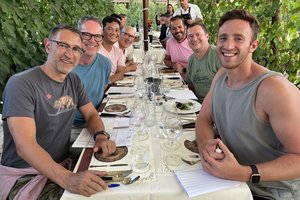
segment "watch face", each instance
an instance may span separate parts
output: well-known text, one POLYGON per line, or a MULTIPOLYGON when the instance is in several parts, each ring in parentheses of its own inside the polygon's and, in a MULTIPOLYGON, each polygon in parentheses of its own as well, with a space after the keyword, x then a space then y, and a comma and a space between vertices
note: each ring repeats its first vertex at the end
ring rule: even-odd
POLYGON ((252 174, 251 177, 251 182, 254 183, 258 183, 260 180, 260 174, 252 174))

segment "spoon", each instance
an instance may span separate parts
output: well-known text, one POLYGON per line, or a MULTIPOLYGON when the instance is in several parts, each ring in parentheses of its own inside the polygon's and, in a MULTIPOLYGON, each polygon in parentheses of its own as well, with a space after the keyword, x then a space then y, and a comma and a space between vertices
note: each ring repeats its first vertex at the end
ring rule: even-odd
POLYGON ((133 183, 137 181, 138 179, 139 181, 140 176, 133 176, 129 177, 123 178, 125 179, 121 182, 125 185, 128 185, 133 183))
POLYGON ((186 160, 183 158, 181 158, 182 161, 190 165, 194 165, 200 161, 200 159, 198 160, 186 160))

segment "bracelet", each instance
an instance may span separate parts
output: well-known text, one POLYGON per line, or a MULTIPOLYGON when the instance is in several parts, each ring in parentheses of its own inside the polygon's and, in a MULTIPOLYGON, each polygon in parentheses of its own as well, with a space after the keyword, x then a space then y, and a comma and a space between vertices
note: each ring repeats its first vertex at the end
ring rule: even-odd
POLYGON ((102 131, 98 131, 94 133, 93 137, 94 141, 96 141, 96 137, 101 134, 107 136, 108 141, 110 138, 110 134, 105 131, 106 130, 100 130, 102 131))

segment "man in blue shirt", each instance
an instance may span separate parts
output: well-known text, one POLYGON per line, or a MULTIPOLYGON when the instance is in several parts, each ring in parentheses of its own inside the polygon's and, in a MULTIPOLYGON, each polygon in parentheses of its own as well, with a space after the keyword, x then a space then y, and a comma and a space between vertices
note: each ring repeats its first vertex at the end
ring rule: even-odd
MULTIPOLYGON (((73 72, 77 74, 80 78, 84 84, 85 88, 92 103, 97 108, 103 100, 104 92, 109 82, 109 77, 111 70, 111 63, 109 59, 102 55, 97 52, 100 48, 103 37, 102 33, 103 33, 102 25, 101 21, 97 18, 92 16, 84 16, 79 20, 78 24, 78 28, 82 35, 81 36, 83 40, 83 47, 85 52, 81 57, 78 65, 74 68, 73 72)), ((83 117, 78 110, 75 115, 74 127, 78 127, 84 125, 85 121, 83 117)))

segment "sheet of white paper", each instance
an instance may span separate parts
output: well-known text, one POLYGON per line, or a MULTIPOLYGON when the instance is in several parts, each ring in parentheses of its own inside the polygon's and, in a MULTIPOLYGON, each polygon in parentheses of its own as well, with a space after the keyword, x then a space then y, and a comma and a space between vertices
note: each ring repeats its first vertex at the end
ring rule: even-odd
POLYGON ((134 93, 135 91, 136 90, 132 87, 110 87, 106 93, 119 93, 123 94, 134 93))
POLYGON ((190 90, 189 89, 183 90, 181 90, 171 89, 169 93, 168 91, 165 95, 168 97, 174 98, 177 99, 197 99, 197 98, 194 93, 190 90))
MULTIPOLYGON (((106 129, 106 131, 110 134, 111 140, 115 141, 117 147, 118 146, 129 146, 132 144, 132 140, 133 136, 131 131, 127 128, 121 128, 124 127, 128 127, 129 125, 129 118, 105 118, 103 117, 102 119, 105 125, 106 129)), ((73 144, 72 147, 76 147, 85 148, 87 147, 92 148, 94 145, 94 141, 92 136, 89 132, 87 128, 82 129, 82 130, 77 138, 73 144)))
POLYGON ((201 166, 196 169, 188 171, 176 171, 174 172, 177 177, 177 178, 182 186, 189 197, 192 197, 211 192, 224 189, 238 186, 238 185, 242 183, 238 181, 232 181, 218 178, 211 175, 204 171, 201 166))

